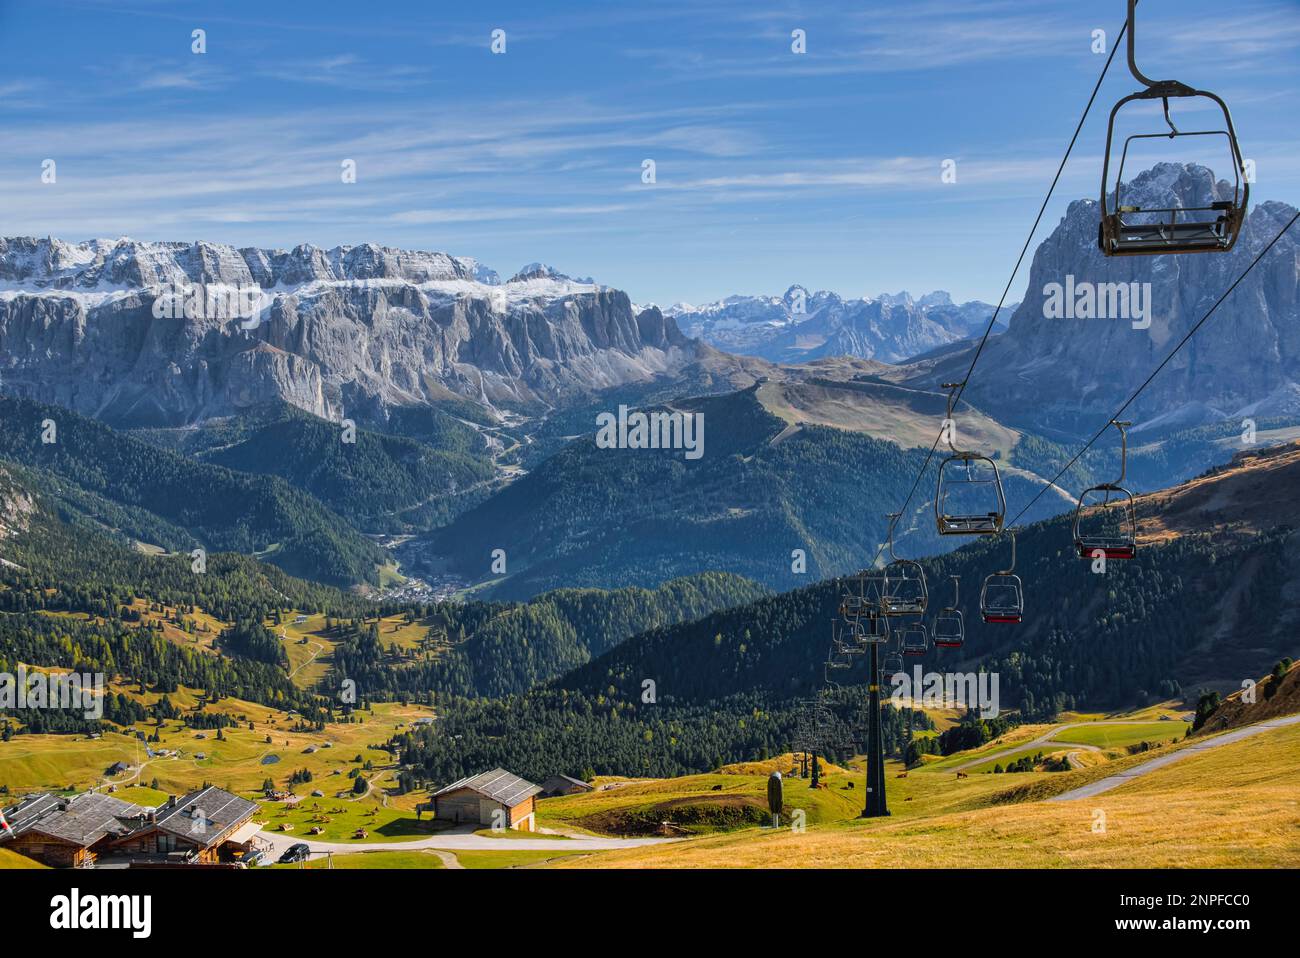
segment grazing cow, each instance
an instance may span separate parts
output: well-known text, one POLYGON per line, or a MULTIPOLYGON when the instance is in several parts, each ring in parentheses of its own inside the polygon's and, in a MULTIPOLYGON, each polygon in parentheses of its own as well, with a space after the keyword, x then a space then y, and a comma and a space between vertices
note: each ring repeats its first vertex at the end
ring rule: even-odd
POLYGON ((968 778, 968 775, 966 772, 958 771, 956 774, 958 779, 968 778))
POLYGON ((721 784, 716 784, 711 787, 711 791, 721 791, 723 787, 721 784))
POLYGON ((898 773, 895 777, 900 779, 908 777, 908 772, 904 771, 905 772, 898 773))

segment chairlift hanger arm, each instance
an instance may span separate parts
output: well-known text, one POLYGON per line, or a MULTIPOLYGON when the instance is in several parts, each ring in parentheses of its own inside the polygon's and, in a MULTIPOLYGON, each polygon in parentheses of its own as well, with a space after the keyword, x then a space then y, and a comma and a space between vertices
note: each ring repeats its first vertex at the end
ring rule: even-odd
POLYGON ((1013 575, 1016 567, 1016 538, 1014 529, 1009 529, 1008 533, 1011 545, 1011 564, 1006 570, 1000 570, 998 574, 1005 575, 1013 575))
POLYGON ((966 386, 966 381, 950 383, 943 383, 942 388, 948 391, 946 407, 945 425, 946 441, 953 453, 960 455, 969 455, 956 447, 953 441, 955 430, 952 426, 956 399, 966 386))
POLYGON ((1112 424, 1116 427, 1120 434, 1121 440, 1121 470, 1119 478, 1112 484, 1117 487, 1121 487, 1126 478, 1127 464, 1127 429, 1132 426, 1132 422, 1128 421, 1112 420, 1112 424))
POLYGON ((1137 0, 1128 0, 1127 60, 1129 69, 1134 78, 1148 88, 1148 96, 1186 96, 1195 93, 1187 85, 1175 80, 1153 80, 1141 72, 1136 63, 1136 53, 1135 28, 1137 0))

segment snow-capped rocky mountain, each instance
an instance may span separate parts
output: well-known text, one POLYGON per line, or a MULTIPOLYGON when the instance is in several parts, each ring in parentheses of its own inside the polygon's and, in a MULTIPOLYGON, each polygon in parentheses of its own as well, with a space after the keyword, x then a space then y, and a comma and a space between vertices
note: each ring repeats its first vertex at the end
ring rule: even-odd
MULTIPOLYGON (((1098 201, 1078 199, 1035 253, 1024 301, 1011 317, 1008 331, 990 341, 965 397, 1003 422, 1068 433, 1088 433, 1138 386, 1242 273, 1296 212, 1291 204, 1261 201, 1249 211, 1240 239, 1231 253, 1105 258, 1097 248, 1098 201), (1074 307, 1066 311, 1061 298, 1073 292, 1074 307)), ((1128 410, 1137 430, 1189 426, 1246 417, 1290 416, 1300 410, 1300 228, 1285 235, 1128 410)), ((1146 208, 1200 206, 1231 196, 1231 185, 1200 165, 1163 163, 1138 175, 1124 190, 1124 203, 1146 208)), ((925 380, 938 382, 964 368, 970 357, 961 353, 925 372, 925 380)))
POLYGON ((323 249, 304 244, 291 250, 238 249, 216 243, 141 243, 128 239, 67 243, 54 239, 0 238, 0 388, 122 424, 182 425, 279 398, 325 418, 380 416, 384 406, 418 403, 450 393, 499 406, 545 402, 672 372, 694 359, 696 346, 656 309, 635 310, 625 293, 533 264, 506 282, 472 259, 369 245, 323 249))
POLYGON ((793 285, 781 296, 734 296, 702 306, 675 304, 664 312, 677 321, 684 333, 728 352, 759 356, 775 362, 797 362, 831 356, 846 355, 897 363, 936 347, 982 333, 994 308, 978 301, 955 305, 947 292, 933 292, 915 301, 907 292, 850 300, 828 291, 811 292, 801 285, 793 285))

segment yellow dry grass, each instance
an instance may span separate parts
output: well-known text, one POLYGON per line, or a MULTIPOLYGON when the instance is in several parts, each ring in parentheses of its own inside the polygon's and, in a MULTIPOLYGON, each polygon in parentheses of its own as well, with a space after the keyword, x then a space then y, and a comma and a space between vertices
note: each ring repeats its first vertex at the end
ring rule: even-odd
MULTIPOLYGON (((698 838, 672 844, 601 853, 560 867, 814 867, 1011 868, 1034 867, 1298 867, 1300 859, 1300 727, 1292 726, 1188 758, 1091 799, 1054 803, 1038 801, 943 812, 938 806, 914 816, 840 822, 808 828, 805 832, 756 830, 698 838)), ((963 784, 928 776, 912 776, 906 781, 914 787, 943 783, 951 789, 963 784)), ((1099 777, 1103 768, 1070 774, 1070 779, 1099 777)), ((891 781, 891 806, 898 810, 899 802, 891 781)), ((1121 764, 1139 764, 1136 757, 1121 764)))

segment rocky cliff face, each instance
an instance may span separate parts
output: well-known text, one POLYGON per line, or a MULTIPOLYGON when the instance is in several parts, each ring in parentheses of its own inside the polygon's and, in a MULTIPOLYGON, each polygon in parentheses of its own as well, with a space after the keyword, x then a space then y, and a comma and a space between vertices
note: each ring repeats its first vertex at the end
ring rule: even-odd
MULTIPOLYGON (((1072 202, 1064 219, 1035 252, 1024 301, 1011 317, 1008 331, 992 340, 981 359, 965 397, 1004 422, 1071 433, 1090 430, 1150 374, 1295 213, 1293 206, 1266 201, 1251 208, 1241 237, 1231 253, 1105 259, 1097 248, 1097 201, 1072 202), (1146 309, 1145 317, 1136 313, 1135 301, 1146 309), (1128 311, 1118 308, 1128 295, 1128 311)), ((1129 410, 1138 425, 1191 425, 1245 415, 1280 415, 1295 407, 1300 367, 1300 231, 1292 229, 1240 285, 1129 410)), ((1230 186, 1199 165, 1161 164, 1139 175, 1125 190, 1124 202, 1144 207, 1204 205, 1208 200, 1230 195, 1230 186)), ((964 369, 970 356, 963 355, 927 374, 937 382, 964 369)))
POLYGON ((907 292, 864 299, 847 299, 829 291, 809 292, 796 284, 779 297, 735 296, 704 306, 675 305, 667 311, 687 333, 718 348, 745 355, 756 355, 774 362, 799 362, 833 356, 852 356, 896 363, 934 348, 981 333, 994 309, 985 303, 954 304, 946 292, 934 292, 915 301, 907 292))
POLYGON ((232 248, 215 244, 137 243, 127 239, 76 244, 21 238, 0 240, 0 389, 126 425, 181 425, 279 398, 324 418, 378 416, 385 406, 419 403, 451 393, 500 406, 551 403, 598 388, 619 385, 674 371, 694 358, 695 345, 655 308, 637 312, 623 292, 571 279, 542 266, 528 269, 506 283, 471 259, 366 245, 325 250, 303 245, 289 251, 232 248), (197 308, 185 308, 196 287, 202 291, 197 308))

